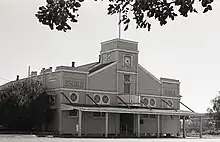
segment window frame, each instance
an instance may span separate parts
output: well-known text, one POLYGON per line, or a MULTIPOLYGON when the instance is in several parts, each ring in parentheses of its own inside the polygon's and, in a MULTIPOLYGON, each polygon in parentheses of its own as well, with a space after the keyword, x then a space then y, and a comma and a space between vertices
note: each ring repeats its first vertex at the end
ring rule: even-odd
POLYGON ((105 118, 106 114, 106 112, 92 112, 93 119, 94 118, 105 118), (100 114, 96 116, 96 115, 93 114, 100 114))
POLYGON ((130 94, 131 90, 131 75, 129 74, 123 74, 124 80, 124 93, 126 94, 130 94), (128 86, 127 85, 128 90, 126 92, 126 87, 125 87, 127 84, 128 86), (129 80, 126 80, 127 77, 129 77, 129 80))
POLYGON ((68 117, 74 117, 74 118, 78 117, 78 110, 76 109, 72 109, 74 110, 69 110, 68 113, 68 117), (75 111, 76 113, 75 114, 77 115, 70 115, 71 113, 72 112, 75 111))

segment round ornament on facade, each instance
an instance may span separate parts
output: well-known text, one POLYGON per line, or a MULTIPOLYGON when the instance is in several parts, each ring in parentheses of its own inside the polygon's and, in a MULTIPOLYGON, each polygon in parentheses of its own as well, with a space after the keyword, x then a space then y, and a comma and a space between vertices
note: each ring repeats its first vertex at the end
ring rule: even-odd
POLYGON ((148 105, 149 101, 148 102, 148 98, 143 98, 142 100, 145 105, 148 105))
POLYGON ((102 98, 103 103, 108 103, 109 101, 109 99, 107 95, 104 95, 102 98))
POLYGON ((75 93, 71 93, 70 96, 70 100, 73 102, 77 101, 78 97, 79 96, 75 93))
POLYGON ((151 106, 155 106, 156 104, 156 103, 155 99, 151 98, 150 100, 150 104, 151 106))
POLYGON ((97 103, 99 103, 101 99, 102 98, 98 95, 95 95, 94 97, 94 101, 97 103))
POLYGON ((170 100, 167 101, 169 105, 173 107, 173 102, 170 100))

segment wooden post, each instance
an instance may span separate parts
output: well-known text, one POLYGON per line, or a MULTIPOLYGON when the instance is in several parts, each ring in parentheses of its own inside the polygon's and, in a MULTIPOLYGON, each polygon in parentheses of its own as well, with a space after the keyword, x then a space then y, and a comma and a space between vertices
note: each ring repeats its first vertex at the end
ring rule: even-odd
POLYGON ((137 137, 140 138, 140 114, 137 114, 137 137))
POLYGON ((60 93, 58 96, 59 103, 58 106, 58 134, 61 135, 62 133, 62 111, 61 104, 62 100, 61 102, 62 97, 60 93))
POLYGON ((157 118, 157 136, 159 139, 160 135, 160 115, 158 113, 157 118))
POLYGON ((202 116, 200 116, 200 130, 199 137, 202 138, 202 130, 203 132, 202 127, 203 127, 202 122, 202 116))
POLYGON ((78 136, 81 137, 82 123, 82 111, 80 110, 78 110, 79 114, 78 112, 78 136))
POLYGON ((58 118, 59 116, 58 121, 58 132, 60 136, 62 133, 62 111, 60 107, 59 106, 58 114, 58 118))
POLYGON ((187 138, 186 137, 185 124, 185 116, 183 116, 183 138, 187 138))
POLYGON ((108 135, 108 121, 109 113, 107 112, 105 112, 105 136, 107 139, 108 135))

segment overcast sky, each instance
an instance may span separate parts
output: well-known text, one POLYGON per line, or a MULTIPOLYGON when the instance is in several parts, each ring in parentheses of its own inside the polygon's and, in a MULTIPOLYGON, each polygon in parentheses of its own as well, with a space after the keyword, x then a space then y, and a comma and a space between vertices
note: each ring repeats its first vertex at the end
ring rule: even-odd
MULTIPOLYGON (((76 65, 80 65, 98 60, 98 56, 100 51, 100 42, 116 38, 118 37, 117 15, 113 16, 107 16, 107 2, 94 2, 94 0, 87 0, 82 7, 80 11, 80 21, 76 24, 72 24, 72 30, 68 32, 51 31, 49 27, 41 25, 35 16, 38 7, 45 4, 45 0, 0 0, 0 85, 6 83, 6 80, 15 80, 17 74, 22 78, 27 77, 28 71, 28 65, 30 65, 32 70, 40 71, 43 67, 47 68, 51 66, 54 68, 60 65, 71 65, 72 60, 76 62, 76 65)), ((174 21, 170 21, 166 26, 160 27, 157 22, 153 22, 152 29, 149 33, 144 29, 136 29, 131 25, 128 31, 122 33, 122 38, 139 42, 139 63, 158 78, 165 77, 179 79, 181 83, 180 93, 183 96, 181 101, 197 112, 205 112, 210 105, 210 100, 215 97, 220 89, 220 39, 220 3, 218 0, 213 6, 213 11, 203 14, 195 14, 191 15, 187 18, 179 17, 174 21)))

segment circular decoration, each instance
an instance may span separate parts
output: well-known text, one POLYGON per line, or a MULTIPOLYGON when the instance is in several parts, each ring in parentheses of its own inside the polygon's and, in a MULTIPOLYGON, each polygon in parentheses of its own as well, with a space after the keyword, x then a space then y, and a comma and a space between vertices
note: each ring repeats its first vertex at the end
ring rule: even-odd
POLYGON ((94 97, 94 101, 97 103, 99 103, 101 99, 99 95, 95 95, 94 97))
POLYGON ((151 98, 150 100, 150 104, 151 106, 155 106, 156 104, 156 103, 155 99, 151 98))
POLYGON ((108 103, 109 101, 109 99, 107 95, 104 95, 102 98, 103 103, 108 103))
POLYGON ((126 65, 130 66, 131 64, 131 59, 129 57, 125 57, 125 65, 126 65))
POLYGON ((144 105, 148 105, 149 102, 147 98, 143 98, 142 101, 144 104, 144 105))
POLYGON ((170 100, 167 101, 170 106, 173 106, 173 102, 170 100))
POLYGON ((70 100, 74 102, 77 101, 78 97, 76 93, 71 93, 70 98, 70 100))

